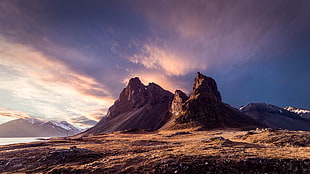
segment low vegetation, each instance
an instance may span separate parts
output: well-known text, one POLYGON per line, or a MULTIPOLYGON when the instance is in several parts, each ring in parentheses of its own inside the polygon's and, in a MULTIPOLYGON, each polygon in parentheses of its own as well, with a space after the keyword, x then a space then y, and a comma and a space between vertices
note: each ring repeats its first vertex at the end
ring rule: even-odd
POLYGON ((252 131, 222 130, 206 131, 197 131, 193 129, 177 131, 158 131, 154 132, 137 130, 133 131, 126 131, 87 137, 66 139, 57 139, 46 141, 24 144, 20 144, 0 146, 0 173, 8 172, 29 173, 243 173, 310 173, 310 132, 263 129, 252 131))

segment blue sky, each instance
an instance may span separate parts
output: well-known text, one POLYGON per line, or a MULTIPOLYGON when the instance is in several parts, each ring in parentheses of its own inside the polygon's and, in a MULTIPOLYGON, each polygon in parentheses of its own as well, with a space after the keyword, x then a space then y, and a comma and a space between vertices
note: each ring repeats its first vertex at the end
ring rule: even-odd
POLYGON ((17 0, 1 0, 0 5, 0 123, 16 118, 33 117, 49 120, 65 120, 83 127, 91 125, 104 116, 108 108, 117 97, 129 78, 137 76, 145 83, 154 82, 171 91, 181 89, 189 93, 192 87, 195 72, 199 71, 216 79, 224 101, 237 108, 251 102, 265 102, 283 107, 292 106, 310 109, 310 13, 310 1, 304 0, 294 1, 276 0, 198 1, 173 0, 169 1, 144 1, 140 0, 126 1, 93 1, 79 0, 73 1, 51 0, 33 0, 29 1, 17 0))

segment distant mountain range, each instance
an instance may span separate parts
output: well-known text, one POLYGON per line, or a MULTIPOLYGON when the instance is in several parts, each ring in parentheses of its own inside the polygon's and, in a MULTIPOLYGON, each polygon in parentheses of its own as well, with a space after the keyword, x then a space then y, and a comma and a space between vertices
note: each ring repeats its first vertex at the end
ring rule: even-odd
POLYGON ((174 129, 195 128, 199 130, 224 129, 230 128, 243 129, 250 129, 268 127, 295 130, 305 130, 310 131, 310 126, 309 117, 310 110, 291 107, 283 108, 268 104, 262 103, 252 103, 237 109, 223 102, 215 80, 200 73, 197 73, 194 82, 193 90, 189 96, 180 90, 176 90, 174 95, 153 82, 146 86, 142 84, 138 77, 132 78, 120 94, 119 98, 115 102, 109 109, 107 115, 98 124, 79 135, 84 136, 100 134, 130 129, 149 129, 153 130, 164 129, 174 129))
POLYGON ((67 122, 65 121, 58 122, 54 121, 44 121, 32 118, 26 118, 24 119, 18 119, 7 122, 0 125, 0 137, 58 137, 74 135, 83 131, 79 128, 75 127, 67 122))
POLYGON ((283 108, 291 112, 293 112, 299 115, 303 118, 310 120, 310 109, 303 109, 290 106, 288 107, 283 108))
POLYGON ((250 103, 240 108, 240 111, 255 120, 263 124, 267 127, 274 128, 278 128, 292 130, 301 130, 310 131, 310 120, 305 119, 303 116, 304 112, 300 112, 300 109, 296 108, 292 109, 292 107, 282 108, 270 104, 262 103, 250 103))

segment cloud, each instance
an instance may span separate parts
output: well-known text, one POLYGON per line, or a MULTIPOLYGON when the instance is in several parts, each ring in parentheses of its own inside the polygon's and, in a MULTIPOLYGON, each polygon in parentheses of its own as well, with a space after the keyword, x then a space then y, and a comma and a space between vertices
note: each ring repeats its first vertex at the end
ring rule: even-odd
MULTIPOLYGON (((228 72, 241 64, 248 63, 258 60, 265 60, 284 57, 277 55, 276 49, 290 50, 286 39, 301 31, 305 25, 309 25, 304 21, 309 21, 308 9, 303 6, 306 4, 287 1, 257 1, 253 2, 243 1, 231 1, 227 2, 219 1, 172 1, 143 2, 139 1, 136 4, 137 10, 141 12, 149 22, 153 32, 147 41, 148 43, 142 43, 141 53, 133 56, 130 60, 135 63, 139 63, 147 68, 162 69, 168 74, 180 75, 184 75, 190 72, 194 69, 202 71, 207 69, 227 71, 228 72), (170 68, 175 64, 177 68, 170 68)), ((307 3, 306 7, 310 2, 302 1, 307 3)))
POLYGON ((192 71, 201 70, 203 70, 207 68, 207 64, 200 64, 196 62, 193 62, 190 58, 183 55, 178 52, 160 47, 155 45, 154 45, 147 44, 142 47, 141 53, 133 55, 133 56, 129 58, 130 61, 134 63, 143 65, 144 66, 148 69, 154 69, 165 73, 170 76, 172 75, 181 76, 179 75, 184 75, 192 71))
MULTIPOLYGON (((84 115, 95 110, 106 108, 112 104, 113 98, 107 89, 105 89, 105 85, 88 76, 77 73, 61 62, 56 59, 30 47, 24 45, 11 42, 0 36, 0 65, 1 67, 0 72, 3 76, 0 77, 0 90, 8 91, 12 94, 11 98, 15 101, 15 106, 9 106, 28 112, 43 116, 47 119, 67 119, 73 116, 80 115, 84 115)), ((2 101, 1 105, 5 105, 4 101, 2 101)))
POLYGON ((30 116, 26 113, 18 111, 15 111, 3 108, 0 108, 0 117, 4 116, 3 117, 19 118, 29 118, 30 116))
POLYGON ((88 112, 83 115, 77 116, 70 118, 70 122, 71 122, 80 126, 80 127, 87 128, 91 126, 93 126, 99 122, 105 115, 106 117, 107 109, 107 108, 96 109, 88 112))
POLYGON ((95 126, 93 125, 97 124, 97 121, 90 119, 84 116, 80 116, 72 118, 71 117, 70 122, 72 122, 74 124, 81 126, 79 127, 84 127, 86 128, 91 126, 95 126))
POLYGON ((28 47, 21 44, 11 43, 3 38, 0 38, 0 49, 2 58, 0 62, 3 66, 9 67, 9 69, 17 71, 24 75, 37 79, 41 81, 49 84, 66 85, 71 87, 83 94, 92 96, 101 98, 100 97, 108 99, 109 97, 112 98, 110 93, 105 89, 105 85, 97 82, 90 77, 76 73, 67 66, 55 58, 48 56, 41 52, 28 47))

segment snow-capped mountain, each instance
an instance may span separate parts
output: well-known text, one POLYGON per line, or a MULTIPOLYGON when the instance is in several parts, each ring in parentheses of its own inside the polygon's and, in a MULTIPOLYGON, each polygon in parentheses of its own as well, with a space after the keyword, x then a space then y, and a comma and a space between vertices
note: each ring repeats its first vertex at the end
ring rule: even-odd
POLYGON ((74 135, 81 132, 83 130, 82 129, 75 127, 67 122, 65 121, 60 122, 52 121, 43 121, 38 119, 32 118, 26 118, 24 119, 18 119, 7 122, 0 125, 0 137, 54 137, 67 136, 74 135))
POLYGON ((54 124, 52 125, 57 126, 69 131, 73 131, 78 132, 81 130, 82 130, 82 129, 75 127, 67 122, 65 121, 58 122, 51 120, 53 121, 49 121, 49 123, 54 124))
POLYGON ((303 109, 290 106, 288 107, 283 108, 291 112, 293 112, 297 114, 306 119, 309 119, 310 121, 310 109, 303 109))
POLYGON ((239 109, 241 112, 254 119, 262 123, 268 127, 273 128, 279 128, 293 130, 305 130, 310 131, 310 124, 309 120, 305 119, 301 116, 295 113, 283 108, 274 105, 263 103, 251 103, 244 106, 239 109))
MULTIPOLYGON (((254 110, 256 111, 260 111, 276 113, 283 113, 290 114, 290 112, 284 109, 274 105, 263 103, 250 103, 246 105, 239 108, 240 111, 245 112, 249 112, 254 110)), ((296 115, 292 114, 291 115, 292 117, 296 117, 296 115)))

